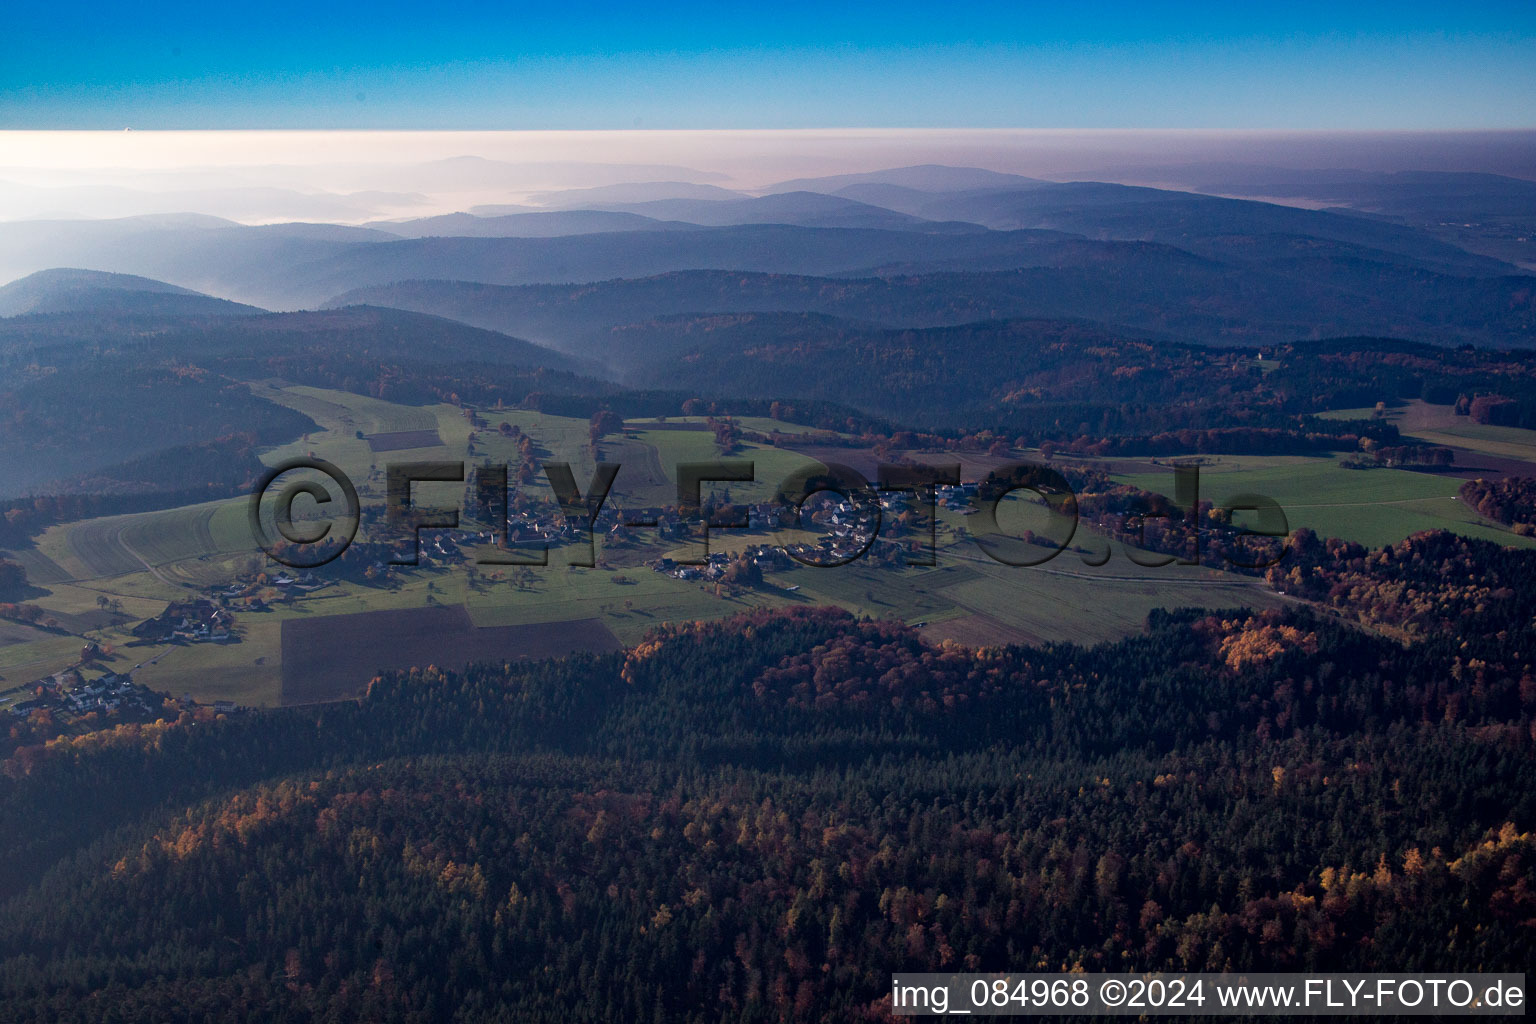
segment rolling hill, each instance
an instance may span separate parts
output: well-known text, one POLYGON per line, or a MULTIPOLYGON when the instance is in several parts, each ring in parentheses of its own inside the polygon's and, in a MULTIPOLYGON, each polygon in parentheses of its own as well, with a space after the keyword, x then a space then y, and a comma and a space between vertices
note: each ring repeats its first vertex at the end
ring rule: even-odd
MULTIPOLYGON (((1382 252, 1428 269, 1459 274, 1503 275, 1515 269, 1502 261, 1473 254, 1412 227, 1340 211, 1302 209, 1270 203, 1099 182, 1040 183, 1023 188, 978 190, 933 194, 910 190, 903 194, 886 187, 879 194, 882 202, 894 209, 930 220, 957 220, 981 224, 994 230, 1049 229, 1095 238, 1162 242, 1215 258, 1262 260, 1274 254, 1274 239, 1306 238, 1343 243, 1382 252)), ((855 191, 851 195, 869 197, 869 192, 855 191)))
POLYGON ((289 313, 258 313, 244 316, 162 315, 109 316, 97 311, 0 321, 0 367, 19 368, 24 362, 61 368, 107 355, 134 353, 145 359, 172 359, 195 363, 238 356, 260 359, 303 353, 318 356, 372 357, 384 361, 480 362, 567 371, 587 369, 581 360, 514 337, 436 316, 406 310, 355 305, 351 308, 289 313))
POLYGON ((0 426, 0 497, 14 496, 57 481, 101 475, 115 466, 174 448, 211 442, 232 435, 251 435, 259 445, 283 443, 313 428, 307 419, 255 396, 244 382, 277 378, 359 390, 405 379, 398 391, 432 402, 465 383, 519 384, 518 401, 529 391, 594 390, 604 386, 575 375, 586 364, 529 342, 433 316, 392 309, 355 307, 325 311, 247 316, 111 317, 88 313, 0 320, 0 406, 7 414, 0 426))
POLYGON ((140 315, 161 316, 199 315, 204 316, 241 316, 266 312, 259 308, 218 298, 151 279, 130 275, 71 269, 52 269, 38 272, 0 287, 0 317, 47 314, 88 314, 110 316, 140 315))
POLYGON ((1442 274, 1355 254, 1347 260, 1299 242, 1289 258, 1261 266, 1225 263, 1155 243, 1101 242, 1067 238, 1041 241, 1018 255, 1019 268, 984 272, 888 267, 882 276, 838 277, 715 270, 691 270, 578 285, 503 286, 461 281, 404 281, 345 292, 329 304, 367 303, 428 312, 526 338, 588 358, 612 363, 611 333, 617 326, 685 313, 809 312, 903 327, 943 326, 1002 317, 1089 318, 1126 331, 1213 344, 1261 344, 1340 335, 1390 335, 1437 343, 1528 347, 1536 335, 1536 292, 1529 277, 1468 278, 1442 274))
MULTIPOLYGON (((988 172, 918 169, 909 173, 856 176, 754 198, 672 198, 633 202, 586 198, 601 209, 459 215, 364 228, 306 224, 243 227, 209 218, 13 224, 0 239, 0 276, 17 277, 56 265, 135 274, 273 309, 310 308, 346 291, 432 278, 507 285, 587 283, 676 271, 715 270, 833 277, 886 276, 1073 266, 1087 256, 1121 267, 1132 285, 1176 250, 1230 267, 1233 272, 1199 286, 1190 338, 1250 327, 1210 321, 1202 310, 1211 304, 1236 311, 1236 317, 1305 336, 1342 330, 1387 333, 1416 325, 1491 344, 1518 343, 1512 329, 1500 323, 1511 303, 1495 301, 1486 316, 1457 313, 1457 283, 1425 279, 1424 274, 1463 279, 1525 278, 1510 263, 1469 252, 1421 228, 1373 216, 1106 183, 999 182, 988 172), (1355 316, 1361 295, 1367 300, 1449 307, 1448 313, 1355 316), (1275 319, 1275 295, 1299 325, 1275 319), (1163 251, 1117 249, 1110 243, 1153 244, 1163 251), (1072 239, 1079 248, 1041 246, 1072 239), (1244 299, 1250 291, 1261 297, 1254 309, 1244 299)), ((1189 300, 1183 290, 1153 318, 1177 322, 1189 300)), ((1044 308, 1016 311, 1036 315, 1084 315, 1082 310, 1044 308)))
MULTIPOLYGON (((615 361, 625 367, 630 385, 725 397, 836 402, 913 427, 1046 433, 1058 439, 1216 429, 1297 428, 1297 418, 1334 409, 1423 398, 1448 406, 1459 395, 1502 393, 1522 415, 1536 407, 1536 377, 1522 351, 1451 349, 1379 338, 1353 338, 1267 346, 1261 363, 1248 347, 1191 345, 1123 334, 1091 322, 1034 318, 999 319, 943 327, 895 329, 804 313, 740 313, 665 317, 613 330, 615 361)), ((1312 422, 1303 432, 1323 433, 1332 428, 1312 422)), ((1193 433, 1179 442, 1188 451, 1197 443, 1193 433)))

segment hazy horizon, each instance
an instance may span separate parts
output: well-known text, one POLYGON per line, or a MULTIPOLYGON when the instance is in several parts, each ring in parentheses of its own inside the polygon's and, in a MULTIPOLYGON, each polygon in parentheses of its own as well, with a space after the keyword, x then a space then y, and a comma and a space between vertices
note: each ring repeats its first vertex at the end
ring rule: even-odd
POLYGON ((690 182, 754 193, 783 181, 926 164, 972 167, 1051 180, 1101 180, 1220 191, 1221 182, 1255 183, 1333 173, 1476 172, 1536 180, 1536 131, 1382 132, 928 129, 429 132, 403 131, 69 131, 0 133, 0 220, 102 218, 164 213, 200 213, 253 224, 305 219, 346 224, 441 214, 494 204, 542 204, 540 193, 634 182, 690 182))

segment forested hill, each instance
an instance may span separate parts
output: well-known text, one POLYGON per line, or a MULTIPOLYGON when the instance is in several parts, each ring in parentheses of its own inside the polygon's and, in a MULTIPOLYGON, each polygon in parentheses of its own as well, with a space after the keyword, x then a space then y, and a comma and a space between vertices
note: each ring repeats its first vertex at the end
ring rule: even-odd
POLYGON ((1302 240, 1291 240, 1289 250, 1262 264, 1226 262, 1152 242, 1051 238, 1037 241, 1006 264, 971 268, 957 263, 894 263, 856 274, 822 275, 693 269, 584 284, 497 285, 471 280, 422 280, 419 266, 396 281, 349 290, 330 300, 333 306, 361 302, 434 313, 599 358, 606 331, 617 325, 682 313, 814 312, 901 327, 945 326, 998 317, 1085 318, 1117 328, 1212 344, 1261 344, 1346 334, 1388 334, 1437 343, 1528 347, 1536 321, 1530 276, 1463 277, 1385 261, 1376 254, 1354 252, 1321 254, 1302 240))
POLYGON ((148 460, 168 471, 156 474, 155 488, 170 494, 198 488, 212 478, 190 476, 197 464, 177 466, 167 450, 247 434, 258 447, 286 443, 316 428, 309 418, 254 395, 244 381, 274 378, 381 394, 397 392, 418 403, 442 401, 487 379, 513 402, 521 402, 530 392, 603 394, 609 386, 573 372, 582 362, 522 340, 432 316, 389 309, 357 307, 333 311, 232 316, 80 313, 0 319, 0 500, 44 491, 78 490, 70 483, 86 477, 94 490, 140 489, 141 479, 118 476, 119 463, 148 460))
POLYGON ((145 365, 124 358, 103 358, 75 368, 19 373, 0 384, 0 408, 4 409, 0 433, 0 499, 16 498, 42 488, 55 493, 66 480, 70 491, 118 490, 146 479, 121 475, 122 463, 137 463, 140 469, 156 464, 155 488, 176 492, 212 482, 199 462, 164 453, 187 446, 206 445, 238 435, 247 437, 246 448, 284 443, 316 428, 307 416, 255 397, 247 386, 213 372, 184 365, 145 365))
MULTIPOLYGON (((0 909, 0 1019, 159 1021, 176 1006, 223 1020, 338 1017, 383 1020, 880 1020, 892 970, 1141 969, 1521 970, 1535 955, 1536 685, 1529 668, 1531 596, 1489 601, 1422 570, 1442 539, 1426 534, 1383 559, 1318 549, 1313 578, 1398 601, 1453 585, 1443 619, 1423 615, 1412 647, 1312 613, 1154 613, 1147 635, 1087 650, 932 646, 905 627, 829 611, 759 612, 722 623, 666 627, 624 655, 384 675, 360 703, 118 729, 13 752, 0 779, 0 842, 10 898, 0 909), (1477 649, 1458 646, 1458 622, 1476 621, 1477 649)), ((1530 571, 1528 555, 1463 543, 1459 567, 1501 578, 1530 571)))
POLYGON ((608 356, 638 385, 675 388, 728 397, 763 394, 844 402, 869 413, 924 428, 961 426, 1061 439, 1089 433, 1107 435, 1236 426, 1293 427, 1296 416, 1373 403, 1384 395, 1400 401, 1421 398, 1445 405, 1483 393, 1509 398, 1506 422, 1536 422, 1536 369, 1520 351, 1456 350, 1388 339, 1356 338, 1268 346, 1260 350, 1180 344, 1125 335, 1088 322, 1032 319, 996 320, 922 330, 880 328, 815 314, 745 313, 669 317, 613 329, 608 356))
POLYGON ((42 271, 0 287, 0 317, 43 314, 86 313, 103 316, 150 315, 241 316, 263 313, 262 309, 213 297, 158 281, 132 275, 60 268, 42 271))
POLYGON ((399 310, 360 306, 326 311, 230 316, 153 313, 116 314, 101 312, 0 319, 0 366, 23 368, 33 362, 61 365, 98 358, 103 354, 128 354, 140 359, 174 359, 199 362, 236 356, 276 358, 291 355, 395 361, 405 360, 478 361, 570 371, 582 367, 580 361, 520 339, 434 316, 399 310))

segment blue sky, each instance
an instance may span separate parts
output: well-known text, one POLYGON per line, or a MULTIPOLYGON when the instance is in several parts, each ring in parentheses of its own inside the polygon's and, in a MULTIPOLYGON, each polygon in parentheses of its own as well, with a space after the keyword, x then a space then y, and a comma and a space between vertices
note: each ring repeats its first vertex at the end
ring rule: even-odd
POLYGON ((1536 3, 1289 3, 1263 13, 1241 3, 1160 5, 1143 3, 920 5, 900 2, 828 7, 811 4, 564 5, 343 3, 80 5, 12 1, 0 10, 0 128, 729 128, 934 127, 1302 129, 1484 129, 1536 127, 1536 3))

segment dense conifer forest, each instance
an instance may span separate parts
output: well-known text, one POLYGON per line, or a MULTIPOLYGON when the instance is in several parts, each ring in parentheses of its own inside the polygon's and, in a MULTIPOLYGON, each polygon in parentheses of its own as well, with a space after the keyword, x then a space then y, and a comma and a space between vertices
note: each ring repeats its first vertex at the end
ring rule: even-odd
POLYGON ((360 703, 131 725, 10 749, 0 787, 6 901, 0 912, 0 1019, 690 1020, 882 1019, 891 970, 1114 969, 1522 970, 1536 952, 1536 677, 1532 676, 1534 555, 1428 533, 1379 552, 1304 538, 1293 580, 1339 611, 1155 612, 1144 635, 1090 649, 933 646, 907 627, 816 608, 661 628, 624 654, 381 675, 360 703))

